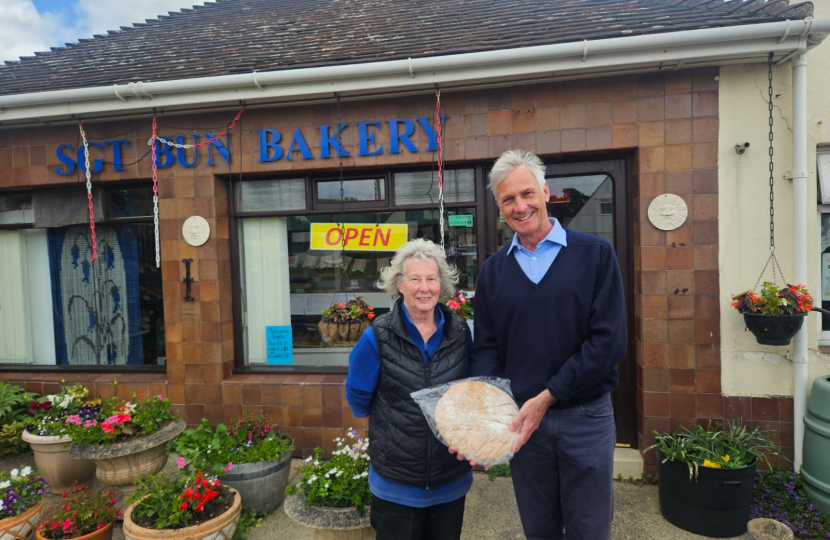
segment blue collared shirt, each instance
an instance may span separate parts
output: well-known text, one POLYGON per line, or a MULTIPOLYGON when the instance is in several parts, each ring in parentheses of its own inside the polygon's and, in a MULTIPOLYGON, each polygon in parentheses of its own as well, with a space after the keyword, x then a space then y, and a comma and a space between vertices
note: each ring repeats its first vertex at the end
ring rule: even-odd
POLYGON ((513 252, 519 265, 527 277, 537 285, 547 272, 563 246, 567 246, 566 232, 555 218, 548 218, 553 227, 546 236, 537 246, 536 250, 532 252, 521 245, 517 234, 515 233, 507 253, 513 252))

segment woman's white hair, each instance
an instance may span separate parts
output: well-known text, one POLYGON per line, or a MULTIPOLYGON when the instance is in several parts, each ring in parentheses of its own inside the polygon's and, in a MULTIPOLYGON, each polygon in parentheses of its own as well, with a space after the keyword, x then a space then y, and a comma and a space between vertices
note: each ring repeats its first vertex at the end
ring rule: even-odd
POLYGON ((378 284, 379 288, 383 289, 394 298, 401 296, 398 287, 398 277, 404 274, 406 261, 412 258, 417 258, 425 261, 434 260, 437 265, 441 289, 440 296, 445 297, 454 295, 456 291, 455 286, 458 282, 458 272, 456 268, 448 264, 445 253, 439 246, 428 240, 422 239, 415 239, 407 242, 397 250, 390 266, 383 269, 378 284))
POLYGON ((495 163, 489 174, 489 188, 495 196, 497 187, 514 169, 523 166, 534 176, 539 184, 539 189, 544 189, 545 183, 545 166, 539 157, 532 153, 521 150, 510 150, 503 153, 495 163))

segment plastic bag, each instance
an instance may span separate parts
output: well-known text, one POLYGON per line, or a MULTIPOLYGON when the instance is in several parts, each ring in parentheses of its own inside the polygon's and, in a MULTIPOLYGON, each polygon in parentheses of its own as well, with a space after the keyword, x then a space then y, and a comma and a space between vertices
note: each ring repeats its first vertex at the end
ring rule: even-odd
POLYGON ((508 426, 520 411, 511 392, 509 380, 495 377, 470 377, 414 392, 410 395, 420 407, 433 433, 439 441, 448 446, 453 446, 469 460, 488 465, 504 464, 511 460, 520 431, 510 432, 508 426))

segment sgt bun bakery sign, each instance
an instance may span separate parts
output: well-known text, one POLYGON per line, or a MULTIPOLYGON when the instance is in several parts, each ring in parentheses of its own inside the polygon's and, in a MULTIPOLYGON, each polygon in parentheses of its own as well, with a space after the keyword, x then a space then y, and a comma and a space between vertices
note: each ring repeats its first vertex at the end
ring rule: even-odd
POLYGON ((351 224, 323 223, 311 223, 310 250, 336 250, 343 249, 345 238, 345 251, 395 251, 407 241, 408 226, 404 224, 351 224))
MULTIPOLYGON (((428 117, 417 117, 414 121, 409 119, 395 119, 290 128, 282 132, 276 129, 258 129, 258 162, 328 159, 352 156, 339 142, 343 134, 353 130, 357 157, 384 154, 397 154, 403 151, 413 152, 437 150, 436 133, 433 128, 434 120, 428 117), (421 133, 425 136, 420 149, 414 142, 421 133)), ((157 167, 163 169, 178 164, 189 169, 205 159, 207 165, 230 163, 230 148, 233 148, 229 133, 224 140, 217 140, 202 148, 175 148, 161 142, 157 146, 157 167)), ((124 171, 124 151, 132 145, 129 139, 89 141, 91 173, 103 171, 105 166, 112 171, 124 171)), ((56 157, 60 163, 55 168, 56 174, 64 176, 75 174, 76 167, 85 173, 84 145, 62 144, 56 148, 56 157)), ((166 136, 162 133, 159 138, 179 145, 196 144, 215 138, 213 133, 166 136)), ((150 149, 148 145, 133 152, 141 156, 150 149)))

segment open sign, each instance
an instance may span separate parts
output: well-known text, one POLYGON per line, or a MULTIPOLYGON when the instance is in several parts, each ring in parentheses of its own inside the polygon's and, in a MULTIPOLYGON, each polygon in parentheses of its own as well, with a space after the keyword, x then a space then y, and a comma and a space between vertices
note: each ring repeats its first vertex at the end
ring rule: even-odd
POLYGON ((348 224, 324 223, 311 223, 311 250, 342 250, 345 239, 345 249, 349 251, 395 251, 407 241, 408 226, 404 224, 348 224))

